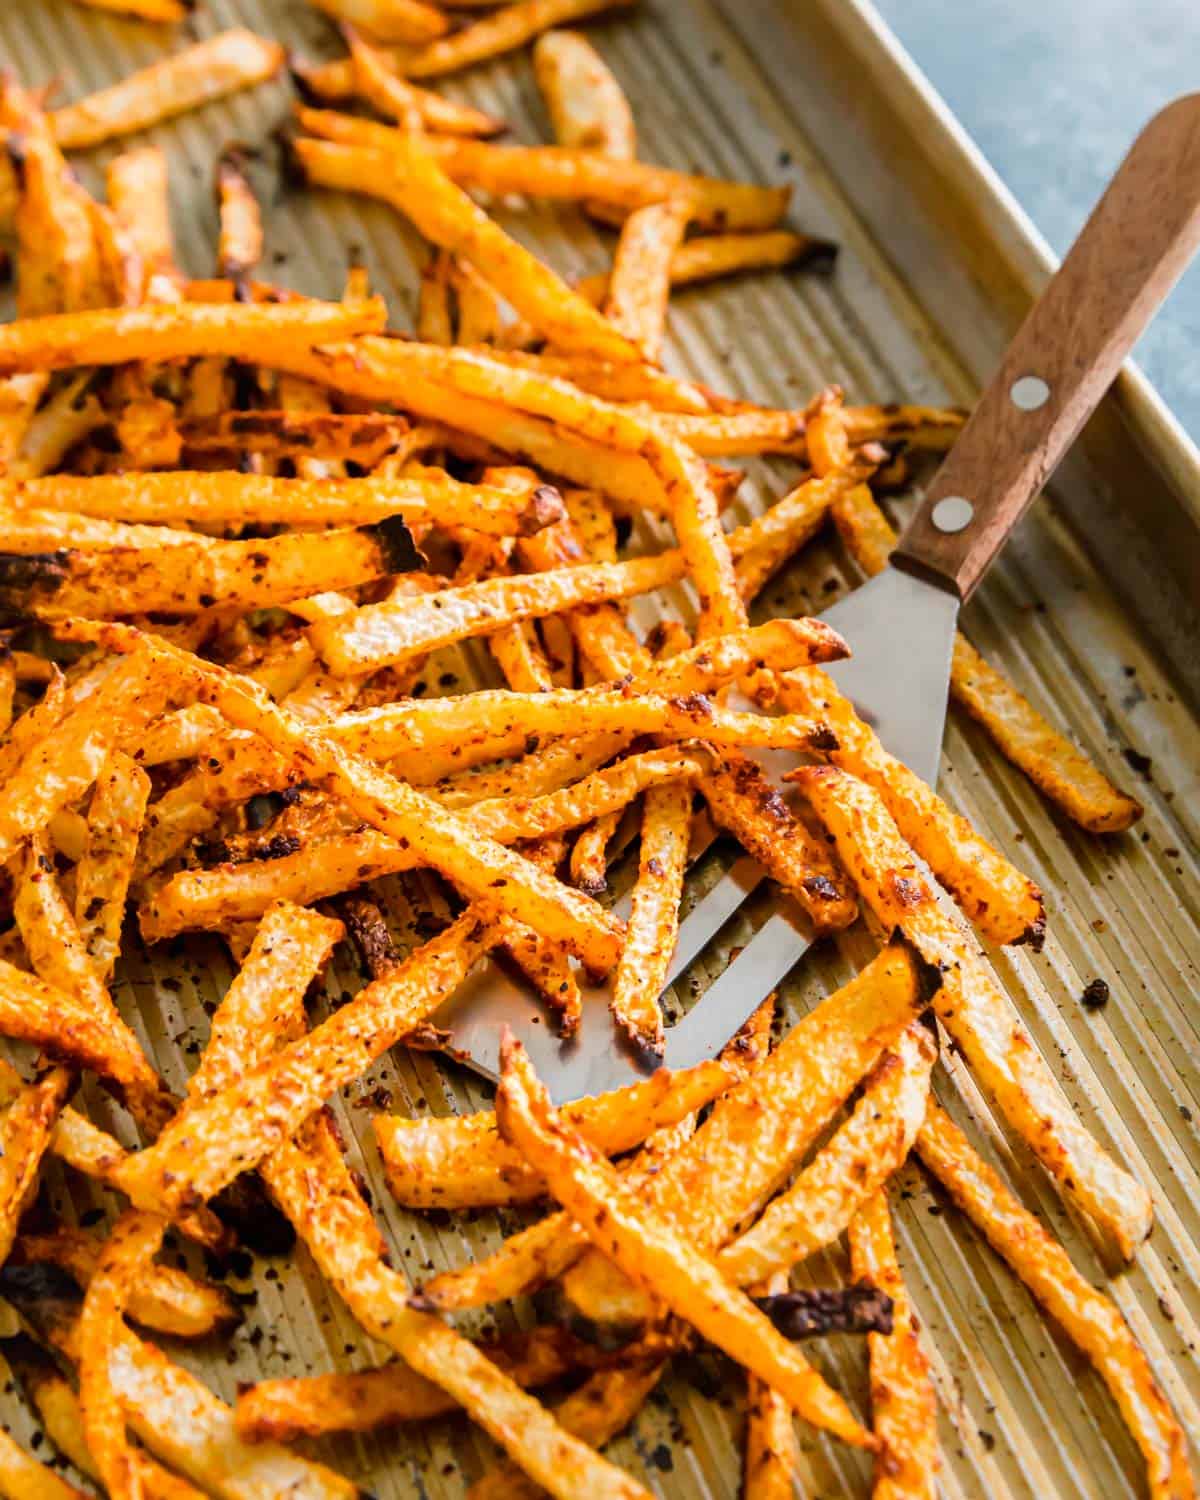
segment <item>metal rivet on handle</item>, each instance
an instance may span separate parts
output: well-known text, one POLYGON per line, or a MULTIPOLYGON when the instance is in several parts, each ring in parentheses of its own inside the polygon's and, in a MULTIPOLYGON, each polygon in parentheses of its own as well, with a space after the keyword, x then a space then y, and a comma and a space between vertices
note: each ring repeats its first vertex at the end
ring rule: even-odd
POLYGON ((1033 411, 1042 407, 1050 397, 1050 386, 1038 376, 1024 376, 1017 379, 1010 388, 1009 396, 1014 405, 1023 411, 1033 411))
POLYGON ((948 496, 939 501, 933 509, 931 518, 935 527, 944 534, 954 534, 960 532, 968 526, 974 517, 974 508, 971 502, 964 497, 958 496, 948 496))

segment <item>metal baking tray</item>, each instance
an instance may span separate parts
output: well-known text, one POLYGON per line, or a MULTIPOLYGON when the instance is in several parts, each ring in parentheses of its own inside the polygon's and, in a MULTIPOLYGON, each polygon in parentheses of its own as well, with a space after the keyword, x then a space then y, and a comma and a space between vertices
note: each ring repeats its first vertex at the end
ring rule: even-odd
MULTIPOLYGON (((1089 1279, 1106 1285, 1133 1327, 1186 1428, 1200 1432, 1200 1036, 1197 1020, 1197 700, 1200 695, 1200 457, 1135 369, 1127 370, 967 612, 967 631, 1041 709, 1147 803, 1136 831, 1111 841, 1088 837, 1056 816, 974 725, 952 713, 940 780, 946 797, 1043 884, 1051 918, 1044 953, 998 952, 995 967, 1089 1128, 1154 1190, 1158 1226, 1135 1267, 1111 1278, 1026 1152, 996 1121, 960 1064, 948 1054, 937 1092, 983 1152, 1064 1241, 1089 1279), (1079 994, 1098 975, 1112 987, 1106 1009, 1085 1011, 1079 994)), ((971 400, 1053 265, 1046 248, 870 7, 853 0, 652 0, 590 30, 632 97, 646 160, 794 186, 791 222, 843 245, 833 279, 777 273, 684 292, 673 299, 668 364, 721 389, 772 404, 798 403, 833 379, 856 399, 971 400)), ((1143 1493, 1140 1460, 1100 1382, 968 1226, 910 1165, 894 1185, 900 1253, 938 1383, 945 1497, 1124 1497, 1143 1493)), ((268 207, 267 274, 302 290, 335 296, 350 256, 364 256, 399 328, 411 326, 421 246, 388 210, 364 200, 284 189, 270 144, 290 105, 282 82, 207 108, 152 133, 171 151, 175 221, 183 257, 193 274, 211 274, 215 230, 211 180, 217 150, 233 138, 264 149, 254 172, 268 207)), ((188 37, 243 23, 315 56, 334 54, 333 29, 299 0, 207 0, 179 36, 53 0, 2 0, 0 58, 36 85, 60 76, 69 98, 110 82, 188 37)), ((460 1067, 398 1051, 335 1104, 354 1163, 364 1171, 399 1264, 417 1277, 494 1246, 519 1220, 506 1212, 437 1218, 405 1214, 390 1201, 372 1144, 369 1113, 385 1095, 399 1112, 467 1111, 486 1103, 488 1090, 460 1067)), ((233 1285, 257 1295, 230 1346, 172 1351, 229 1400, 240 1380, 362 1366, 380 1359, 301 1253, 286 1263, 259 1262, 233 1285)), ((734 1496, 741 1484, 742 1382, 732 1367, 706 1357, 674 1371, 610 1454, 665 1496, 734 1496)), ((118 998, 173 1086, 183 1085, 231 968, 217 942, 191 940, 127 960, 118 998)), ((457 1496, 493 1455, 487 1440, 461 1418, 324 1446, 321 1454, 385 1499, 457 1496)), ((575 212, 519 202, 498 210, 519 236, 568 275, 603 266, 612 244, 575 212)), ((447 91, 507 117, 518 141, 550 138, 526 56, 447 80, 447 91)), ((789 1016, 801 1014, 866 961, 870 940, 856 932, 805 956, 781 991, 789 1016)), ((834 542, 819 541, 767 595, 771 612, 818 606, 855 577, 834 542)), ((803 1430, 807 1495, 867 1494, 870 1480, 861 1456, 803 1430)), ((866 1398, 862 1346, 835 1339, 812 1353, 854 1401, 866 1398)), ((781 490, 788 469, 754 464, 739 515, 781 490)), ((51 1197, 69 1219, 93 1206, 88 1184, 56 1177, 51 1197)), ((736 929, 689 973, 694 989, 721 968, 736 929)), ((815 1283, 846 1274, 834 1253, 804 1268, 815 1283)), ((95 1113, 121 1131, 128 1123, 96 1092, 95 1113)), ((28 1438, 25 1416, 3 1394, 4 1420, 28 1438)), ((361 982, 349 968, 331 975, 330 995, 361 982)), ((475 652, 454 657, 454 671, 487 670, 475 652)), ((89 183, 109 148, 80 159, 89 183)), ((532 1317, 524 1307, 495 1311, 501 1324, 532 1317)), ((405 894, 396 882, 388 892, 402 926, 405 894)))

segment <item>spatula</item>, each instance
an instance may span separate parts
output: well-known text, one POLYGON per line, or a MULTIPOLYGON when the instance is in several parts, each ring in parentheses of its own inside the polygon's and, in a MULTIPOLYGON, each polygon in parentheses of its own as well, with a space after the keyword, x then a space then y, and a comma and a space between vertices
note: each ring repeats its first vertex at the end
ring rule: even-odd
MULTIPOLYGON (((890 751, 932 784, 936 781, 946 712, 951 654, 959 611, 1115 377, 1121 363, 1200 243, 1200 93, 1170 104, 1144 128, 1059 269, 1027 317, 883 572, 831 609, 826 618, 850 643, 854 657, 830 670, 890 751)), ((646 1063, 619 1038, 609 1016, 606 986, 586 987, 582 1025, 571 1043, 560 1042, 539 1003, 497 965, 483 964, 437 1018, 458 1056, 490 1077, 498 1074, 500 1033, 506 1024, 524 1042, 556 1102, 621 1087, 644 1075, 646 1063)), ((813 937, 804 915, 782 897, 777 909, 690 1011, 667 1032, 665 1063, 676 1069, 714 1055, 801 957, 813 937)), ((764 878, 752 861, 742 858, 683 921, 669 982, 685 969, 764 878)))

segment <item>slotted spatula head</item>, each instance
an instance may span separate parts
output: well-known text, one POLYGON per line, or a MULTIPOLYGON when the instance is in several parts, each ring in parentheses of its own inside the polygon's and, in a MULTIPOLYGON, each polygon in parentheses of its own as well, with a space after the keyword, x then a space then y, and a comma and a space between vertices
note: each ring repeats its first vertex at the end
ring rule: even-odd
MULTIPOLYGON (((831 669, 840 687, 889 750, 928 781, 937 781, 957 612, 1111 383, 1127 353, 1200 243, 1200 93, 1174 102, 1153 119, 1138 138, 1063 264, 1027 318, 884 571, 828 613, 827 620, 849 641, 854 658, 831 669)), ((498 1073, 500 1034, 506 1025, 525 1043, 556 1103, 622 1086, 643 1075, 647 1065, 618 1038, 609 1017, 607 988, 589 987, 579 1037, 566 1045, 553 1035, 549 1018, 530 994, 488 962, 437 1016, 458 1056, 491 1077, 498 1073)), ((812 939, 805 920, 785 901, 685 1017, 667 1032, 666 1062, 674 1068, 713 1056, 800 958, 812 939)), ((715 887, 684 922, 670 979, 690 963, 764 877, 744 858, 715 887)))

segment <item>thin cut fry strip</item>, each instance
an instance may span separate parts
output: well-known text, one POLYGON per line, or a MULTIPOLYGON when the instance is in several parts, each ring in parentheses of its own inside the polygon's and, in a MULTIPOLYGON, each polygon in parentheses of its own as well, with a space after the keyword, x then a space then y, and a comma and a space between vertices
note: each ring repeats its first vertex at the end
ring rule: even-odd
POLYGON ((88 147, 118 135, 131 133, 273 76, 285 59, 282 47, 243 29, 232 29, 166 58, 112 86, 53 113, 50 118, 57 141, 64 148, 88 147))
POLYGON ((936 1401, 927 1361, 917 1339, 917 1324, 895 1255, 886 1195, 882 1188, 866 1200, 849 1225, 851 1271, 856 1280, 869 1282, 892 1299, 892 1332, 868 1334, 873 1429, 882 1444, 876 1460, 873 1500, 935 1500, 938 1456, 936 1401))
POLYGON ((618 159, 631 160, 636 158, 636 134, 632 111, 621 87, 596 50, 581 33, 557 29, 540 35, 532 50, 534 75, 549 115, 553 134, 559 145, 597 152, 618 159))
POLYGON ((646 360, 654 363, 660 356, 669 296, 671 259, 682 240, 691 209, 686 200, 674 199, 635 210, 626 221, 618 242, 605 310, 606 316, 639 345, 646 360))
MULTIPOLYGON (((685 242, 676 249, 670 264, 671 287, 682 286, 748 271, 795 266, 828 272, 836 259, 837 247, 828 241, 782 230, 767 230, 758 232, 707 235, 685 242)), ((609 277, 605 272, 581 279, 576 285, 577 291, 594 305, 601 306, 608 292, 609 277)))
POLYGON ((25 1452, 5 1430, 0 1429, 0 1493, 8 1500, 89 1500, 84 1491, 63 1479, 52 1470, 25 1452))
POLYGON ((945 978, 933 1004, 978 1080, 1059 1186, 1060 1191, 1093 1219, 1127 1259, 1131 1258, 1152 1227, 1152 1205, 1145 1189, 1107 1155, 1076 1117, 1053 1074, 987 965, 976 955, 930 891, 876 791, 833 767, 810 767, 796 778, 836 843, 838 851, 862 895, 884 928, 903 930, 929 963, 939 965, 945 978))
POLYGON ((500 1128, 546 1175, 554 1194, 599 1247, 680 1316, 770 1384, 806 1419, 857 1446, 875 1447, 874 1437, 861 1427, 843 1401, 749 1301, 733 1290, 675 1228, 645 1212, 623 1185, 618 1173, 552 1110, 520 1044, 507 1039, 497 1109, 500 1128))
POLYGON ((354 66, 356 87, 359 93, 381 113, 403 124, 412 113, 430 130, 456 134, 488 136, 504 130, 504 122, 470 106, 457 103, 441 95, 408 82, 392 65, 388 55, 370 44, 349 25, 344 28, 354 66))
POLYGON ((1194 1493, 1185 1435, 1168 1404, 1143 1353, 1115 1305, 1078 1273, 1061 1245, 1026 1211, 943 1111, 933 1105, 916 1143, 919 1156, 981 1233, 1094 1366, 1112 1394, 1146 1462, 1149 1492, 1160 1500, 1185 1500, 1194 1493))
POLYGON ((67 1068, 50 1069, 40 1078, 19 1090, 0 1121, 0 1265, 8 1259, 21 1217, 36 1192, 41 1161, 50 1143, 56 1122, 76 1080, 67 1068))
POLYGON ((81 938, 101 980, 107 982, 119 952, 126 898, 150 789, 149 779, 140 766, 121 751, 112 754, 98 776, 88 813, 86 841, 75 869, 75 915, 81 938))

